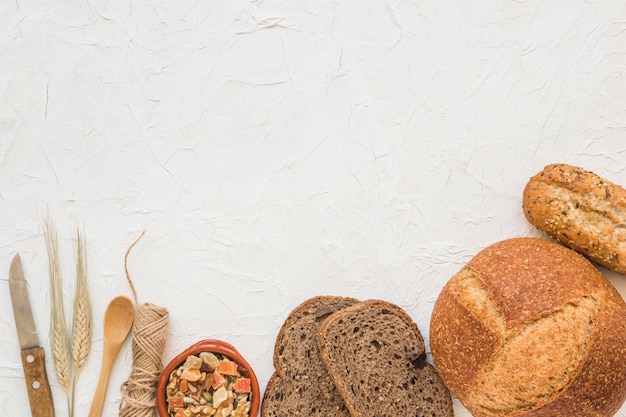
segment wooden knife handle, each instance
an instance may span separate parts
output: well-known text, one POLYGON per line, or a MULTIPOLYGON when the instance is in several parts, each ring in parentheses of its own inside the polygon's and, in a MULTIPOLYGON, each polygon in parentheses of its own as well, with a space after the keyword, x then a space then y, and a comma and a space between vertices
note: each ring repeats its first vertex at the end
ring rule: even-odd
POLYGON ((55 417, 54 405, 45 366, 45 358, 44 349, 40 347, 35 347, 22 350, 21 353, 26 385, 30 404, 31 412, 33 417, 55 417))

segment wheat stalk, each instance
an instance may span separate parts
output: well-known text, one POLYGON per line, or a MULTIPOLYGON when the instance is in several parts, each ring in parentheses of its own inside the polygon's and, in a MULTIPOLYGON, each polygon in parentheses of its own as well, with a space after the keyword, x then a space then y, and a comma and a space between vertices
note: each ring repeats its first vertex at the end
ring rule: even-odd
POLYGON ((53 225, 50 221, 45 221, 45 232, 49 271, 51 294, 51 347, 57 379, 64 392, 68 395, 68 391, 70 379, 71 368, 69 342, 63 303, 62 284, 62 280, 60 272, 57 235, 53 225))
POLYGON ((74 367, 70 413, 70 417, 74 415, 75 395, 75 391, 79 374, 86 361, 91 348, 92 332, 92 311, 87 281, 86 262, 86 251, 84 239, 78 227, 76 232, 77 240, 76 282, 73 310, 72 337, 72 356, 74 367))

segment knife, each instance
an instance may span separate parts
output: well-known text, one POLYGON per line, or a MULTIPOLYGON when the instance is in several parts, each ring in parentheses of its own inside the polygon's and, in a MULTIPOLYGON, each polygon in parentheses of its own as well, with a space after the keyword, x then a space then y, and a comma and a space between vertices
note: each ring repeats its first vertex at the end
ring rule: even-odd
POLYGON ((10 266, 9 282, 11 297, 21 352, 21 356, 32 417, 54 417, 54 405, 45 366, 45 359, 44 350, 39 344, 34 322, 21 260, 19 254, 16 254, 10 266))

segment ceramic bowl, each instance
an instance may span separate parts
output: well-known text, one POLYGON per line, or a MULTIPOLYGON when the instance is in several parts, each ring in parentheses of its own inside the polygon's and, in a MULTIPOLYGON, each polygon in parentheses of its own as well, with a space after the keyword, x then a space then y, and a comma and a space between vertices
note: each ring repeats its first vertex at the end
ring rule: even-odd
POLYGON ((252 368, 248 363, 234 347, 228 343, 220 340, 206 339, 208 340, 202 340, 192 345, 183 351, 173 359, 169 363, 164 369, 158 382, 156 396, 157 408, 160 417, 169 417, 166 390, 169 380, 170 375, 173 371, 184 363, 189 356, 194 355, 198 355, 202 352, 210 352, 224 355, 242 366, 248 370, 249 374, 252 396, 249 417, 256 417, 258 413, 260 405, 260 391, 257 378, 252 368))

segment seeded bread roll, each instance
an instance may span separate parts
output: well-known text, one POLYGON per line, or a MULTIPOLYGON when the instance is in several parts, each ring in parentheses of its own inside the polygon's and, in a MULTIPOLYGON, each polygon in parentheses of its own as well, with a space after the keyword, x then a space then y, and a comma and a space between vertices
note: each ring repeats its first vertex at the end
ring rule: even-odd
POLYGON ((273 359, 276 372, 271 376, 265 391, 261 408, 261 417, 327 416, 350 417, 347 409, 320 357, 316 336, 318 327, 327 316, 336 311, 357 303, 357 299, 331 296, 318 296, 305 301, 291 312, 280 329, 276 340, 273 359))
POLYGON ((551 417, 555 416, 604 417, 614 416, 626 398, 626 304, 617 291, 589 261, 578 253, 559 244, 536 238, 517 238, 499 242, 481 251, 444 286, 435 304, 431 318, 430 339, 433 361, 444 382, 475 417, 551 417))
POLYGON ((529 222, 563 244, 581 253, 596 263, 622 274, 626 274, 626 189, 606 180, 589 171, 565 164, 552 164, 531 178, 525 188, 523 195, 523 210, 529 222))
POLYGON ((384 301, 370 300, 359 303, 330 315, 318 329, 318 340, 321 356, 353 417, 407 416, 452 417, 453 412, 450 394, 433 367, 426 362, 424 341, 415 323, 400 307, 384 301))

